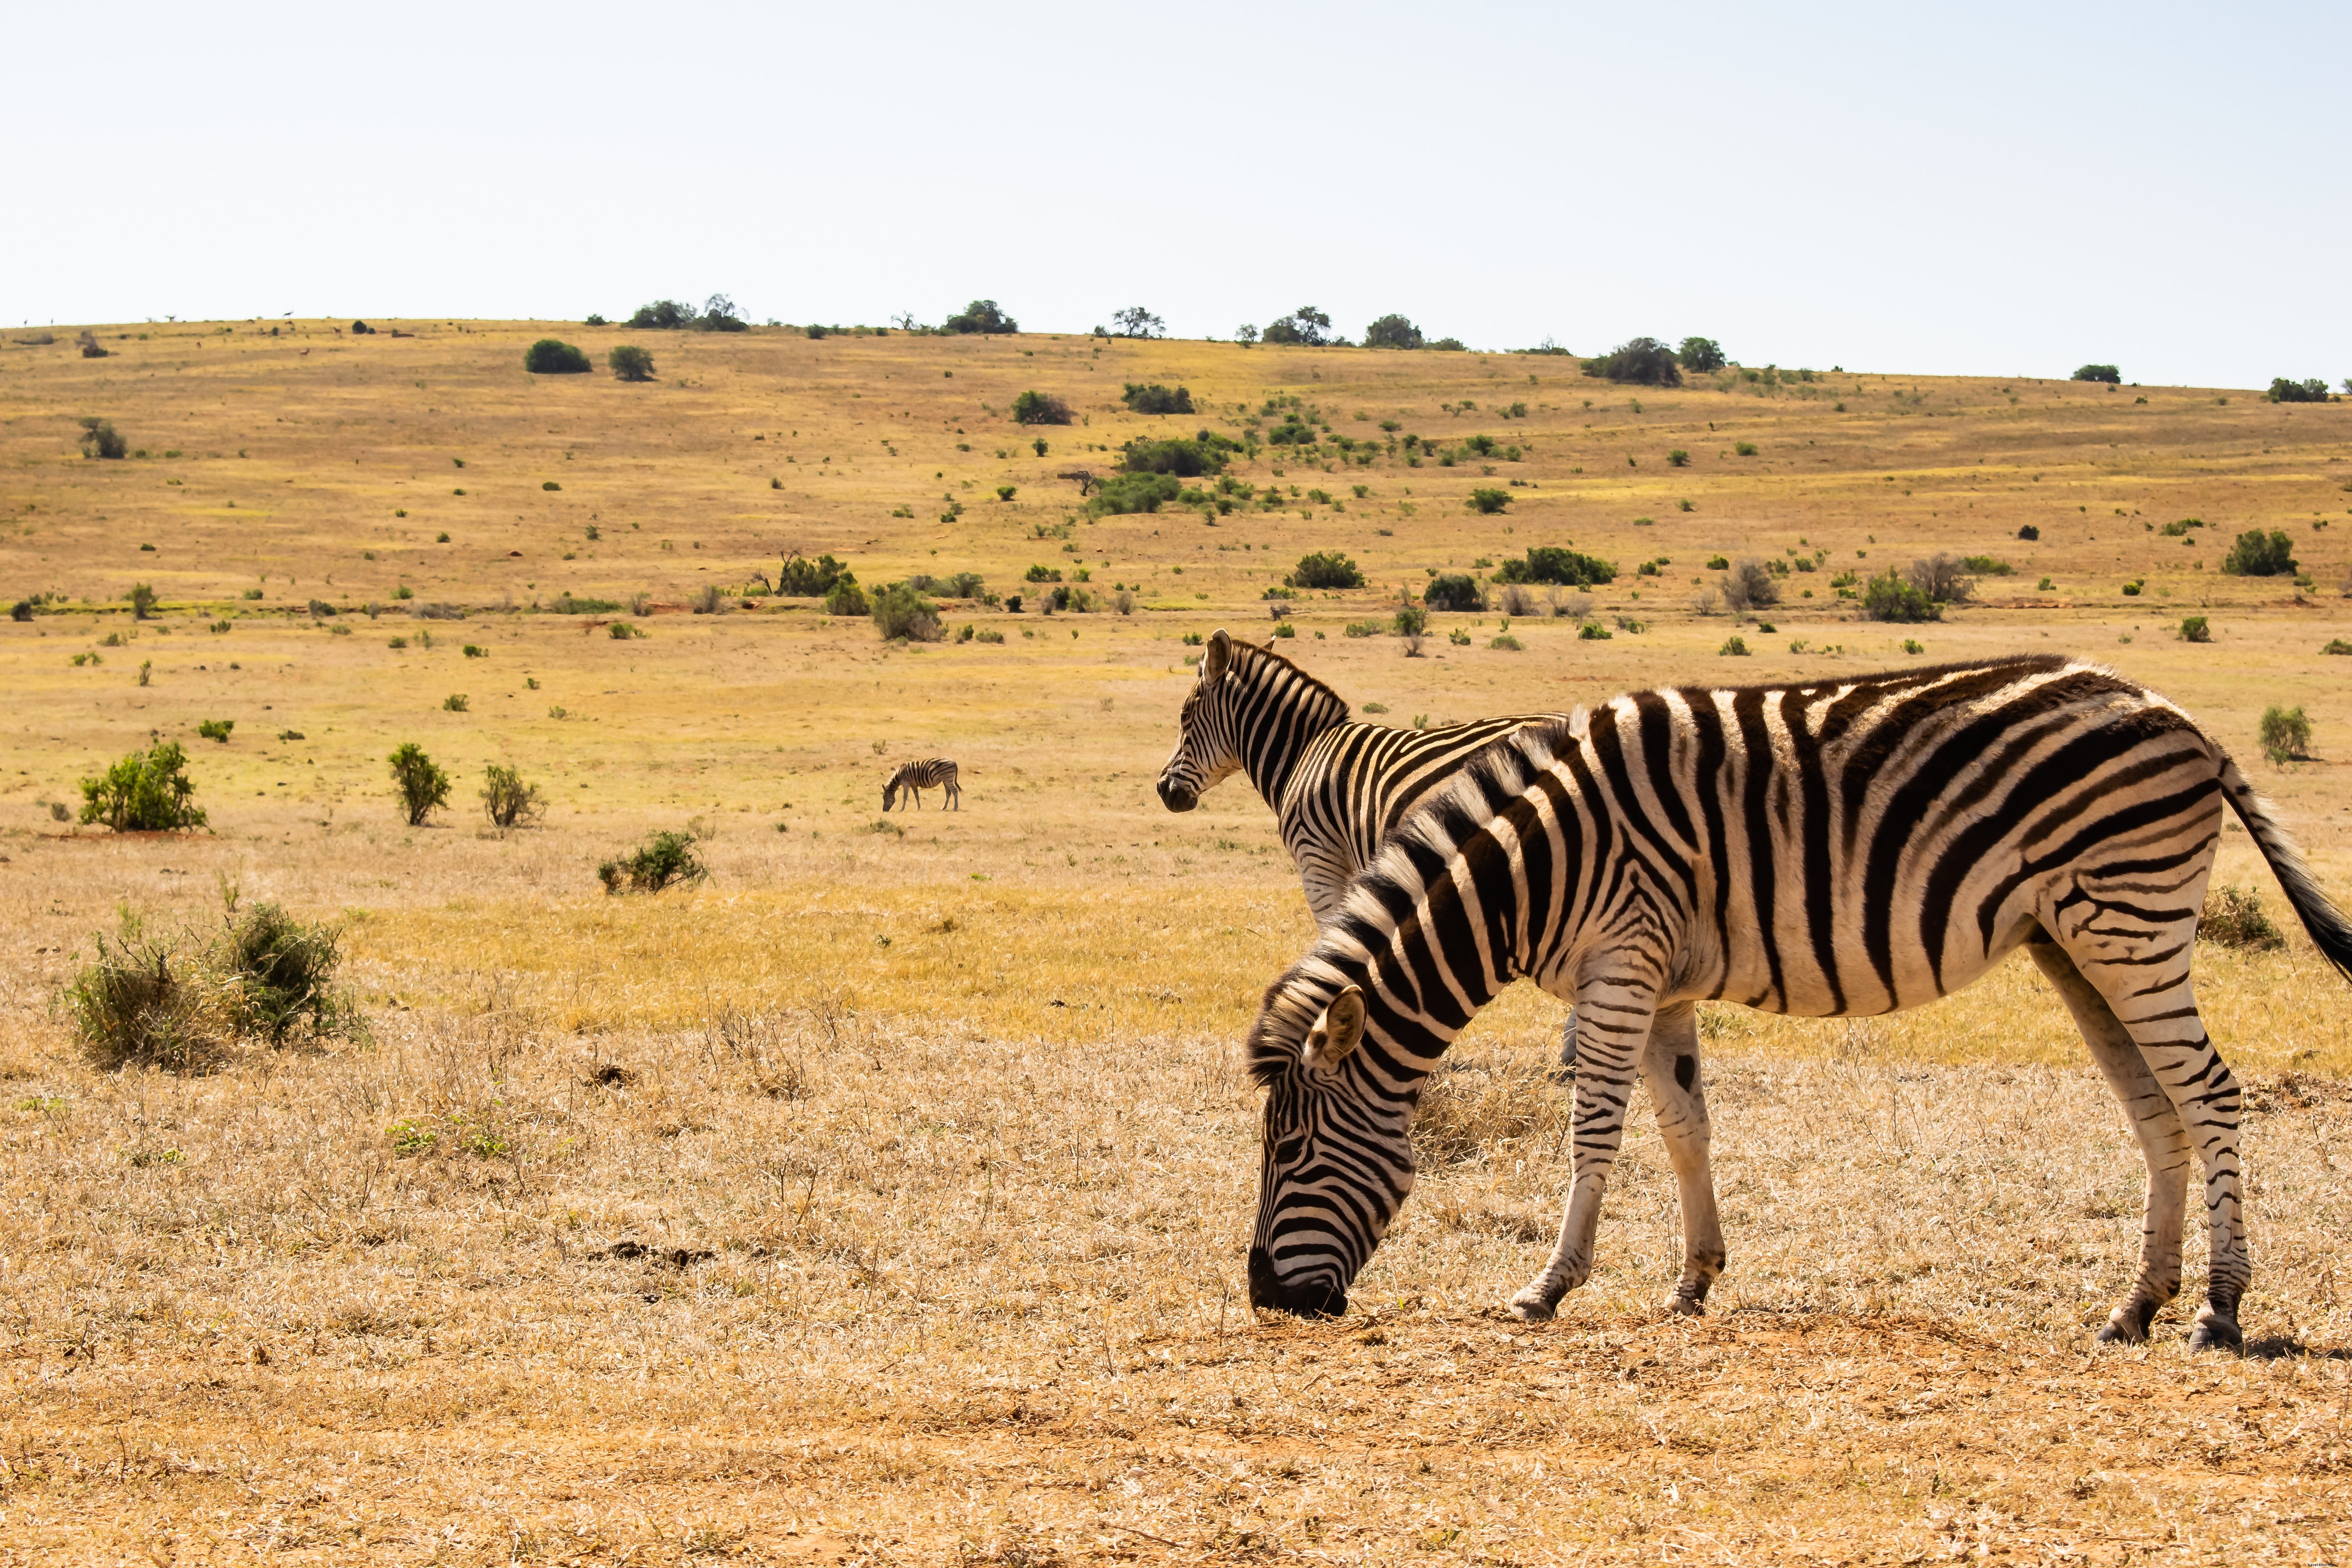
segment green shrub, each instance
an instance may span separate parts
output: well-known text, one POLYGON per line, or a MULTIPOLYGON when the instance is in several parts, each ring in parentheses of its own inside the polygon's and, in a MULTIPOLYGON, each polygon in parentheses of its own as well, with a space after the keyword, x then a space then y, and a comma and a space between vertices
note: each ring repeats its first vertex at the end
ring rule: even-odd
POLYGON ((185 753, 177 742, 159 742, 145 752, 132 752, 110 766, 105 775, 79 782, 84 801, 78 819, 82 825, 100 824, 116 832, 178 831, 206 826, 206 813, 191 803, 195 788, 185 773, 185 753))
POLYGON ((2325 655, 2335 655, 2352 656, 2352 642, 2343 638, 2332 638, 2320 651, 2325 655))
POLYGON ((1491 649, 1504 651, 1523 651, 1523 645, 1516 637, 1504 632, 1491 639, 1488 645, 1491 649))
POLYGON ((2283 531, 2265 531, 2257 528, 2241 533, 2221 565, 2221 572, 2233 575, 2265 576, 2294 574, 2297 569, 2291 537, 2283 531))
POLYGON ((1578 634, 1580 640, 1612 640, 1614 633, 1596 620, 1586 620, 1580 625, 1578 634))
POLYGON ((993 300, 974 300, 962 311, 948 317, 943 323, 943 331, 957 333, 1016 334, 1019 331, 1017 321, 1003 312, 993 300))
POLYGON ((623 344, 614 347, 607 354, 607 364, 615 377, 625 382, 639 383, 651 382, 655 377, 655 363, 649 352, 636 344, 623 344))
POLYGON ((545 338, 533 342, 526 352, 525 365, 527 373, 538 374, 566 374, 588 373, 593 367, 589 356, 577 347, 552 338, 545 338))
POLYGON ((1364 579, 1360 570, 1351 559, 1343 553, 1334 551, 1311 552, 1301 557, 1297 566, 1286 581, 1291 586, 1314 589, 1345 589, 1363 587, 1364 579))
POLYGON ((2086 363, 2074 371, 2071 379, 2077 382, 2119 384, 2121 380, 2118 366, 2112 364, 2086 363))
POLYGON ((1132 438, 1121 449, 1120 468, 1126 472, 1171 475, 1183 478, 1198 478, 1220 473, 1238 444, 1204 430, 1193 438, 1132 438))
POLYGON ((451 790, 451 779, 415 742, 404 742, 390 755, 389 762, 397 796, 407 823, 412 827, 423 826, 434 810, 446 804, 451 790))
POLYGON ((2021 526, 2018 531, 2017 538, 2021 541, 2031 542, 2040 540, 2040 531, 2037 526, 2029 523, 2021 526))
POLYGON ((2273 704, 2266 709, 2260 721, 2258 736, 2261 746, 2267 759, 2277 766, 2290 762, 2309 760, 2314 727, 2301 706, 2289 710, 2279 704, 2273 704))
POLYGON ((1754 442, 1739 441, 1734 444, 1735 455, 1745 458, 1759 456, 1759 447, 1754 442))
POLYGON ((1363 345, 1369 348, 1411 350, 1423 348, 1425 341, 1422 331, 1404 315, 1392 313, 1378 319, 1366 327, 1363 336, 1363 345))
POLYGON ((1467 574, 1447 574, 1437 576, 1426 585, 1423 602, 1431 609, 1458 612, 1480 611, 1486 607, 1484 592, 1476 579, 1467 574))
POLYGON ((1025 390, 1014 397, 1012 407, 1015 422, 1026 426, 1055 425, 1067 426, 1074 422, 1075 415, 1070 406, 1057 395, 1042 394, 1033 390, 1025 390))
POLYGON ((1381 636, 1389 629, 1385 623, 1376 620, 1360 620, 1346 623, 1343 634, 1346 637, 1356 638, 1381 636))
POLYGON ((1914 623, 1941 620, 1941 608, 1927 594, 1890 567, 1885 574, 1869 581, 1862 601, 1865 618, 1884 622, 1914 623))
POLYGON ((1735 635, 1727 638, 1718 650, 1718 657, 1750 657, 1750 651, 1740 636, 1735 635))
POLYGON ((1564 585, 1604 584, 1612 581, 1617 573, 1612 563, 1562 547, 1529 546, 1523 560, 1506 559, 1496 571, 1495 581, 1503 584, 1551 584, 1564 585))
MULTIPOLYGON (((1667 458, 1670 466, 1678 468, 1687 466, 1690 455, 1686 449, 1676 448, 1669 451, 1667 458)), ((1691 510, 1686 502, 1683 510, 1691 510)))
POLYGON ((869 601, 852 574, 845 572, 825 594, 823 606, 828 615, 843 616, 860 616, 869 613, 869 601))
POLYGON ((2265 912, 2255 891, 2230 883, 2210 890, 2197 925, 2197 939, 2228 948, 2273 952, 2285 946, 2285 935, 2265 912))
POLYGON ((774 592, 782 596, 821 597, 829 593, 836 583, 850 575, 848 568, 827 552, 813 563, 796 553, 782 561, 774 592))
POLYGON ((1419 605, 1406 605, 1399 607, 1392 616, 1391 628, 1397 635, 1411 640, 1419 638, 1426 633, 1428 623, 1427 612, 1419 605))
POLYGON ((150 584, 137 583, 124 597, 132 608, 135 620, 143 621, 151 617, 159 602, 158 596, 150 584))
POLYGON ((680 330, 693 325, 697 313, 692 306, 684 302, 664 299, 639 307, 625 324, 631 328, 642 330, 680 330))
POLYGON ((570 615, 585 615, 607 613, 618 610, 622 607, 618 601, 592 597, 576 596, 567 591, 558 595, 549 606, 552 613, 570 615))
POLYGON ((1681 384, 1682 377, 1674 351, 1654 338, 1643 336, 1628 341, 1608 354, 1585 361, 1581 368, 1587 376, 1608 379, 1614 383, 1665 386, 1681 384))
POLYGON ((933 603, 906 583, 887 584, 873 595, 869 615, 884 640, 940 641, 944 634, 933 603))
POLYGON ((1126 384, 1122 400, 1132 412, 1149 415, 1191 414, 1196 411, 1188 388, 1181 385, 1173 389, 1159 384, 1126 384))
POLYGON ((1331 323, 1329 316, 1316 307, 1304 306, 1288 315, 1276 320, 1265 327, 1260 336, 1264 343, 1311 346, 1320 346, 1330 342, 1329 331, 1331 323))
POLYGON ((333 984, 341 957, 337 928, 298 921, 275 904, 259 904, 239 920, 233 896, 222 931, 205 943, 184 932, 177 939, 150 938, 129 914, 115 939, 99 935, 96 958, 66 988, 64 1002, 87 1059, 104 1071, 136 1063, 178 1072, 215 1068, 240 1040, 256 1039, 273 1046, 364 1036, 366 1025, 351 994, 333 984))
POLYGON ((1959 565, 1968 572, 1986 575, 2006 576, 2013 574, 2013 567, 2004 560, 1986 555, 1972 555, 1960 558, 1959 565))
POLYGON ((1718 342, 1704 337, 1689 336, 1683 339, 1675 356, 1683 369, 1705 374, 1726 367, 1727 360, 1718 342))
POLYGON ((446 697, 442 705, 444 710, 462 713, 469 710, 469 700, 466 694, 451 694, 446 697))
POLYGON ((535 825, 543 816, 539 786, 525 782, 517 770, 494 763, 486 768, 486 783, 479 795, 492 826, 504 829, 535 825))
POLYGON ((698 316, 692 316, 689 323, 694 330, 705 331, 735 332, 749 331, 749 324, 730 298, 722 292, 709 297, 698 316))
POLYGON ((698 883, 707 880, 710 874, 695 851, 697 837, 692 831, 661 830, 651 835, 634 852, 600 864, 597 875, 610 895, 634 891, 657 893, 673 885, 698 883))
POLYGON ((1914 638, 1905 638, 1901 646, 1903 651, 1907 655, 1916 656, 1925 652, 1925 645, 1914 638))
POLYGON ((2324 380, 2313 378, 2299 383, 2288 378, 2275 378, 2265 395, 2269 400, 2277 403, 2326 403, 2331 395, 2324 380))
POLYGON ((2182 620, 2179 628, 2180 637, 2187 642, 2201 644, 2210 643, 2212 639, 2208 617, 2200 615, 2189 616, 2182 620))
POLYGON ((1507 489, 1489 487, 1481 487, 1473 489, 1465 500, 1465 508, 1486 516, 1505 512, 1512 499, 1507 489))
POLYGON ((197 731, 200 737, 224 743, 227 742, 235 726, 235 721, 208 720, 198 723, 197 731))
POLYGON ((121 459, 127 455, 127 441, 116 430, 110 420, 96 416, 83 416, 79 422, 83 432, 79 444, 85 458, 121 459))

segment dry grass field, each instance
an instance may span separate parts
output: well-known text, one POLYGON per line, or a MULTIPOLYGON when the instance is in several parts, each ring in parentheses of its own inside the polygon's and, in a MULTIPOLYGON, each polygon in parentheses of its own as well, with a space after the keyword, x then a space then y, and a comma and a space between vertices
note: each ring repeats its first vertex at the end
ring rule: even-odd
MULTIPOLYGON (((1423 1181, 1338 1323, 1254 1321, 1243 1293, 1256 1109, 1235 1053, 1261 988, 1312 935, 1268 812, 1238 779, 1177 817, 1152 798, 1197 633, 1270 627, 1266 593, 1307 550, 1347 551, 1368 586, 1284 601, 1298 660, 1397 722, 1570 705, 1664 681, 1788 679, 2026 647, 2098 657, 2175 698, 2251 764, 2340 900, 2352 901, 2352 663, 2320 652, 2352 631, 2352 405, 2273 405, 2243 392, 1824 372, 1632 392, 1551 357, 1018 338, 670 334, 506 322, 98 327, 107 358, 0 335, 0 596, 56 595, 0 629, 0 1562, 653 1563, 2347 1561, 2352 1533, 2352 1300, 2336 1247, 2352 1224, 2352 996, 2307 945, 2200 956, 2200 998, 2222 1049, 2253 1086, 2246 1148, 2255 1268, 2245 1358, 2189 1358, 2176 1311, 2144 1350, 2090 1348, 2137 1253, 2139 1157, 2053 995, 2023 963, 1933 1008, 1859 1024, 1706 1015, 1730 1268, 1705 1321, 1659 1319, 1675 1254, 1672 1173, 1638 1119, 1603 1223, 1601 1270, 1541 1328, 1497 1310, 1542 1258, 1567 1172, 1563 1091, 1544 1076, 1558 1006, 1516 991, 1465 1037, 1423 1116, 1423 1181), (324 1051, 248 1051, 209 1073, 97 1072, 76 1048, 60 990, 126 910, 154 931, 216 924, 223 886, 339 924, 373 1038, 324 1051), (1270 428, 1289 398, 1331 428, 1310 458, 1270 446, 1233 472, 1283 504, 1088 518, 1066 471, 1108 468, 1129 436, 1270 428), (1438 572, 1569 542, 1622 569, 1562 616, 1438 615, 1425 657, 1347 632, 1438 572), (869 624, 753 591, 787 551, 841 557, 866 584, 970 570, 1029 608, 942 607, 1002 641, 884 646, 869 624), (119 837, 57 820, 80 779, 154 736, 186 745, 209 834, 119 837), (1972 605, 1921 628, 1860 622, 1832 584, 1941 550, 2007 561, 1972 605), (593 868, 650 830, 694 823, 715 877, 698 890, 610 899, 593 868), (1698 605, 1715 556, 1792 556, 1770 632, 1698 605), (541 335, 652 349, 657 382, 525 375, 522 348, 541 335), (412 830, 393 805, 385 754, 412 740, 458 776, 451 808, 412 830), (963 812, 879 813, 888 765, 934 752, 962 763, 963 812), (499 835, 473 798, 493 762, 544 786, 545 825, 499 835), (2291 533, 2304 582, 2221 574, 2231 538, 2255 526, 2291 533), (2269 704, 2306 709, 2319 760, 2273 769, 2252 739, 2269 704), (1032 564, 1137 602, 1041 616, 1032 564), (1195 416, 1127 414, 1127 382, 1188 385, 1195 416), (1009 405, 1028 388, 1066 397, 1082 424, 1020 428, 1009 405), (82 458, 80 418, 110 418, 134 455, 82 458), (1495 454, 1410 465, 1402 436, 1495 454)), ((2286 910, 2240 833, 2221 874, 2286 910)))

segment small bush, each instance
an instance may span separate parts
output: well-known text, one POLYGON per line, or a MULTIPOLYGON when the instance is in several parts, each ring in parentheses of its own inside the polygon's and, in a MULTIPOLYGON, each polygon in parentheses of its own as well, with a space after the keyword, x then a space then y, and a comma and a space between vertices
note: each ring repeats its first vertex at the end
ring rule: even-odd
POLYGON ((1901 646, 1903 650, 1907 655, 1916 656, 1925 652, 1925 645, 1914 638, 1905 638, 1901 646))
POLYGON ((1499 584, 1526 584, 1534 583, 1570 585, 1605 584, 1612 581, 1617 572, 1612 563, 1563 547, 1532 546, 1526 552, 1524 559, 1505 560, 1496 571, 1495 579, 1499 584))
POLYGON ((589 356, 577 347, 551 338, 536 341, 526 352, 525 365, 527 373, 538 374, 566 374, 588 373, 593 367, 589 356))
POLYGON ((2256 577, 2294 574, 2298 566, 2293 553, 2293 542, 2285 531, 2254 529, 2241 533, 2221 565, 2222 573, 2256 577))
POLYGON ((1426 635, 1428 621, 1427 611, 1417 605, 1406 605, 1400 607, 1392 616, 1391 626, 1395 634, 1406 640, 1408 656, 1418 656, 1422 638, 1426 635))
POLYGON ((412 827, 423 826, 434 810, 446 804, 451 790, 451 779, 415 742, 404 742, 390 755, 389 763, 398 798, 407 824, 412 827))
POLYGON ((2210 890, 2200 916, 2197 930, 2197 939, 2228 948, 2273 952, 2285 946, 2285 935, 2263 910, 2256 892, 2230 883, 2210 890))
POLYGON ((80 421, 83 433, 79 443, 85 458, 102 459, 121 459, 127 455, 127 441, 116 430, 110 420, 94 416, 85 416, 80 421))
POLYGON ((2074 371, 2071 379, 2077 382, 2119 384, 2121 379, 2118 367, 2113 364, 2085 363, 2074 371))
POLYGON ((869 611, 868 600, 854 575, 845 572, 824 594, 824 607, 827 615, 852 617, 867 615, 869 611))
POLYGON ((1905 579, 1891 566, 1883 575, 1871 579, 1865 589, 1862 605, 1865 618, 1883 622, 1916 623, 1941 620, 1941 608, 1921 588, 1905 579))
POLYGON ((1759 449, 1755 443, 1744 441, 1735 442, 1734 451, 1737 456, 1746 458, 1758 456, 1759 449))
POLYGON ((2040 531, 2037 526, 2029 523, 2021 526, 2018 531, 2017 538, 2021 541, 2031 542, 2040 540, 2040 531))
POLYGON ((1735 615, 1745 615, 1754 610, 1777 605, 1780 598, 1780 591, 1774 575, 1765 563, 1754 558, 1744 558, 1728 569, 1722 589, 1727 601, 1735 615))
POLYGON ((116 1070, 133 1063, 177 1071, 205 1070, 216 1066, 240 1040, 251 1038, 279 1047, 299 1037, 316 1042, 331 1037, 361 1037, 366 1028, 352 997, 333 984, 341 956, 337 928, 300 923, 274 904, 261 904, 238 920, 232 907, 222 931, 211 941, 150 939, 131 916, 114 939, 98 937, 96 959, 66 988, 65 1002, 86 1058, 100 1070, 116 1070))
POLYGON ((486 783, 480 794, 488 819, 497 828, 505 829, 536 825, 543 815, 539 786, 524 782, 518 770, 491 763, 486 769, 486 783))
POLYGON ((835 584, 849 574, 848 568, 827 553, 813 563, 796 553, 782 561, 774 592, 782 596, 821 597, 829 593, 835 584))
MULTIPOLYGON (((1970 561, 1958 558, 1944 551, 1912 563, 1907 572, 1909 583, 1937 605, 1965 603, 1971 596, 1974 584, 1968 574, 1977 569, 1970 561)), ((2006 563, 1991 563, 2005 571, 2006 563)))
POLYGON ((2352 656, 2352 642, 2343 638, 2333 638, 2320 650, 2325 655, 2352 656))
POLYGON ((1682 377, 1674 351, 1652 337, 1633 338, 1608 354, 1583 362, 1583 374, 1621 384, 1668 386, 1681 384, 1682 377))
POLYGON ((1485 595, 1477 580, 1467 574, 1447 574, 1437 576, 1427 584, 1423 597, 1424 605, 1434 610, 1463 612, 1479 611, 1486 608, 1485 595))
POLYGON ((465 658, 487 658, 488 650, 482 646, 469 643, 462 645, 461 653, 465 658))
POLYGON ((1196 411, 1189 389, 1181 385, 1173 389, 1159 384, 1125 384, 1123 400, 1131 411, 1148 415, 1191 414, 1196 411))
POLYGON ((1491 639, 1488 645, 1490 649, 1504 651, 1523 651, 1523 645, 1517 637, 1507 633, 1503 633, 1491 639))
POLYGON ((78 821, 84 825, 100 824, 116 832, 177 831, 205 827, 207 813, 191 804, 195 786, 185 775, 185 754, 177 742, 160 742, 145 752, 133 752, 112 764, 102 777, 82 779, 79 784, 84 799, 78 821))
POLYGON ((1984 575, 2005 576, 2013 574, 2014 568, 2003 559, 1986 555, 1971 555, 1960 558, 1958 565, 1968 572, 1984 575))
POLYGON ((1581 623, 1577 630, 1580 640, 1612 640, 1614 633, 1596 620, 1589 620, 1581 623))
POLYGON ((235 721, 208 720, 199 723, 197 731, 199 737, 224 743, 227 742, 235 726, 235 721))
POLYGON ((1011 406, 1015 423, 1026 426, 1068 426, 1074 422, 1075 415, 1068 404, 1056 395, 1025 390, 1015 396, 1011 406))
POLYGON ((616 378, 625 382, 646 383, 655 379, 656 369, 653 355, 641 346, 634 344, 621 344, 609 351, 606 359, 607 365, 616 378))
POLYGON ((158 596, 150 584, 137 583, 123 598, 131 605, 135 620, 145 621, 151 617, 159 602, 158 596))
POLYGON ((1473 489, 1465 500, 1465 507, 1483 515, 1493 515, 1507 511, 1512 499, 1507 489, 1482 486, 1473 489))
POLYGON ((462 713, 469 710, 469 700, 466 694, 451 694, 446 697, 442 705, 444 710, 462 713))
POLYGON ((618 601, 599 598, 576 596, 565 592, 558 595, 549 606, 552 613, 570 615, 587 615, 607 613, 622 608, 618 601))
POLYGON ((697 835, 690 831, 662 830, 653 833, 635 852, 600 864, 597 875, 609 895, 635 891, 657 893, 674 885, 699 883, 708 879, 710 874, 696 852, 697 835))
POLYGON ((1678 468, 1687 466, 1690 456, 1687 450, 1677 448, 1669 451, 1667 458, 1670 466, 1678 468))
POLYGON ((2279 704, 2273 704, 2266 709, 2260 721, 2258 736, 2264 756, 2275 765, 2284 765, 2290 762, 2309 760, 2314 727, 2301 706, 2289 710, 2279 704))
POLYGON ((607 636, 612 640, 628 640, 643 638, 647 635, 629 622, 615 620, 607 625, 607 636))
POLYGON ((1718 657, 1749 657, 1750 651, 1740 636, 1735 635, 1727 639, 1718 650, 1718 657))
POLYGON ((1292 586, 1318 589, 1344 589, 1363 587, 1364 578, 1357 564, 1347 555, 1335 551, 1311 552, 1302 557, 1287 580, 1292 586))
POLYGON ((2203 616, 2192 616, 2183 618, 2179 629, 2181 639, 2188 642, 2201 644, 2210 643, 2212 639, 2208 617, 2203 616))
POLYGON ((717 584, 704 584, 688 600, 690 612, 698 615, 712 615, 724 613, 730 608, 717 584))
POLYGON ((108 357, 110 351, 106 350, 89 329, 84 329, 78 337, 77 343, 82 357, 87 359, 108 357))
POLYGON ((880 635, 885 640, 940 641, 944 632, 934 605, 907 583, 895 583, 882 587, 873 596, 869 614, 880 635))

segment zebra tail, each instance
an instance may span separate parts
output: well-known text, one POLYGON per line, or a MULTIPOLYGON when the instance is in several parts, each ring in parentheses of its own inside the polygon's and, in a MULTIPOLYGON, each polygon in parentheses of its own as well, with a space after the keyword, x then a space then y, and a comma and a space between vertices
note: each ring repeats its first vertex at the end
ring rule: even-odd
POLYGON ((2269 806, 2228 755, 2221 755, 2221 783, 2233 810, 2256 843, 2305 929, 2324 956, 2348 979, 2352 979, 2352 920, 2327 900, 2299 849, 2273 816, 2269 806))

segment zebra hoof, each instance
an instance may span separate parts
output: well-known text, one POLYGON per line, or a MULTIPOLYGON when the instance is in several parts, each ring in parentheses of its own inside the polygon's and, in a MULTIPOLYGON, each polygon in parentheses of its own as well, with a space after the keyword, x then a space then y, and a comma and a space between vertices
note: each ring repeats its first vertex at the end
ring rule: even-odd
POLYGON ((1509 1304, 1509 1310, 1513 1316, 1522 1321, 1540 1322, 1552 1321, 1556 1314, 1556 1303, 1532 1287, 1514 1296, 1509 1304))
POLYGON ((2242 1332, 2235 1322, 2214 1314, 2209 1307, 2199 1318, 2192 1327, 2188 1342, 2192 1351, 2216 1350, 2237 1351, 2242 1347, 2242 1332))
POLYGON ((1705 1316, 1705 1309, 1702 1301, 1678 1291, 1669 1296, 1664 1305, 1664 1311, 1670 1316, 1700 1317, 1705 1316))
POLYGON ((2130 1301, 2116 1308, 2106 1324, 2096 1334, 2096 1343, 2140 1345, 2149 1338, 2149 1327, 2159 1304, 2151 1300, 2130 1301))

